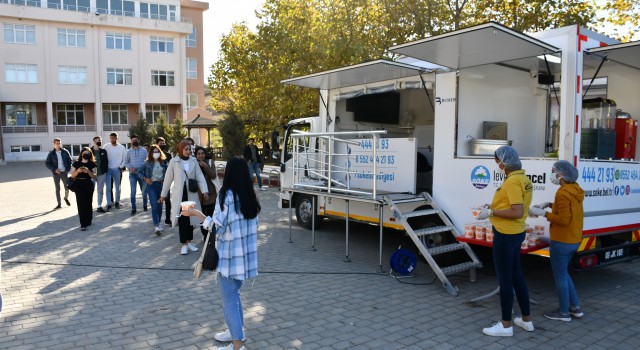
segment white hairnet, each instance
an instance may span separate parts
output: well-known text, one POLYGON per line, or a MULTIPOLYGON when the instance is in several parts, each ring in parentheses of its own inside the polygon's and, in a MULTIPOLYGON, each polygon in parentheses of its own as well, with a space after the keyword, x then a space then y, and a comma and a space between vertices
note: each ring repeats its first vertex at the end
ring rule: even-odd
POLYGON ((558 176, 562 178, 566 181, 571 183, 575 182, 578 178, 579 174, 577 169, 569 162, 565 160, 561 160, 554 163, 552 167, 558 175, 558 176))
POLYGON ((504 165, 507 170, 520 170, 522 167, 519 157, 516 151, 513 147, 509 146, 500 146, 495 152, 495 157, 504 165))

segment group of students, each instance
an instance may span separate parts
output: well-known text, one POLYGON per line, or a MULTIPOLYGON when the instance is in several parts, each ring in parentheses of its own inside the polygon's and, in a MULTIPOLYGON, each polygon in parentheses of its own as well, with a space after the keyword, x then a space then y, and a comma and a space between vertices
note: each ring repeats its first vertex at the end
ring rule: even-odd
MULTIPOLYGON (((245 349, 244 344, 246 339, 241 301, 239 292, 243 282, 258 275, 257 242, 258 215, 261 209, 249 170, 251 160, 235 157, 228 160, 218 196, 216 189, 217 175, 205 160, 205 149, 199 146, 193 149, 195 157, 192 156, 193 140, 184 140, 176 145, 176 156, 172 158, 166 147, 165 139, 159 138, 146 150, 139 145, 139 137, 131 134, 132 148, 123 152, 124 147, 117 142, 118 135, 113 132, 110 136, 110 147, 103 147, 100 136, 94 137, 94 147, 83 147, 77 161, 72 162, 70 153, 63 148, 60 138, 54 139, 54 148, 47 157, 45 164, 52 172, 56 189, 58 205, 54 210, 61 209, 60 182, 65 186, 65 202, 69 207, 67 180, 74 182, 79 217, 82 231, 91 225, 93 192, 98 183, 98 212, 106 212, 112 209, 112 199, 107 195, 107 210, 101 206, 105 184, 109 190, 116 186, 115 207, 119 209, 119 184, 122 167, 128 168, 131 186, 131 215, 136 215, 135 194, 136 184, 140 185, 144 198, 147 194, 156 235, 161 235, 162 203, 168 204, 167 221, 178 228, 181 245, 180 253, 184 255, 199 249, 192 243, 194 226, 201 226, 202 234, 214 233, 219 259, 217 271, 223 306, 223 313, 228 329, 214 335, 215 340, 230 343, 218 349, 245 349), (187 201, 195 201, 195 207, 187 209, 176 204, 187 201), (171 207, 169 201, 175 203, 171 207)), ((143 209, 148 210, 145 200, 143 209)))
POLYGON ((569 322, 573 317, 578 318, 583 316, 577 292, 568 271, 571 258, 578 248, 582 238, 584 214, 583 208, 584 192, 576 182, 579 172, 569 161, 561 160, 553 163, 551 182, 560 186, 552 203, 548 202, 531 206, 534 185, 526 175, 517 152, 511 146, 504 146, 497 149, 494 155, 494 159, 500 171, 506 175, 504 182, 497 190, 491 204, 487 204, 476 218, 481 219, 489 218, 493 226, 493 258, 500 289, 501 320, 490 327, 483 329, 483 333, 490 336, 513 336, 513 324, 529 332, 535 331, 531 319, 529 291, 521 269, 520 256, 521 244, 525 238, 525 221, 527 217, 543 217, 550 222, 550 256, 552 272, 555 280, 559 308, 543 313, 547 319, 569 322), (512 319, 514 292, 520 308, 521 316, 512 319))

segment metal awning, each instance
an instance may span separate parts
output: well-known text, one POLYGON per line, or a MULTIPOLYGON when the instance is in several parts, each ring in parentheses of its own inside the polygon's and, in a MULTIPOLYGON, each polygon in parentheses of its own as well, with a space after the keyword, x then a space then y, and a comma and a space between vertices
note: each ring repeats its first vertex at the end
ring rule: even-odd
POLYGON ((286 84, 319 89, 330 89, 339 88, 363 84, 416 76, 423 72, 429 71, 419 67, 407 64, 381 59, 377 60, 331 70, 294 78, 282 80, 281 83, 286 84))
POLYGON ((589 54, 596 54, 606 56, 608 60, 623 64, 632 67, 640 69, 640 41, 636 41, 634 42, 624 43, 607 46, 588 49, 585 51, 589 54))
POLYGON ((504 62, 559 52, 559 49, 542 41, 525 34, 510 29, 494 22, 488 23, 412 42, 391 47, 390 51, 454 69, 458 69, 494 63, 504 62))

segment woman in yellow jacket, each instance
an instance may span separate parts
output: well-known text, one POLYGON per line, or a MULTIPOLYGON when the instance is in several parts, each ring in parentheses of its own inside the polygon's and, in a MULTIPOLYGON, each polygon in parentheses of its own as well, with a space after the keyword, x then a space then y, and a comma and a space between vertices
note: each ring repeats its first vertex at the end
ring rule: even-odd
POLYGON ((529 320, 530 312, 530 304, 528 288, 521 269, 520 255, 521 245, 525 238, 525 224, 532 198, 533 186, 530 180, 525 174, 517 152, 511 146, 502 146, 496 150, 494 158, 500 171, 505 174, 504 182, 496 191, 491 205, 482 210, 476 218, 481 220, 489 218, 493 226, 494 237, 493 242, 493 256, 496 273, 500 288, 501 320, 492 326, 483 329, 483 333, 490 336, 513 336, 513 329, 511 320, 514 296, 514 290, 521 312, 522 316, 514 318, 513 323, 525 330, 530 332, 534 330, 533 323, 529 320))
POLYGON ((569 264, 573 255, 577 250, 582 239, 583 224, 584 216, 583 208, 584 192, 576 182, 579 174, 577 169, 568 161, 562 160, 555 163, 552 168, 551 182, 560 186, 555 196, 553 203, 544 203, 533 206, 530 210, 530 216, 544 216, 550 223, 550 253, 551 265, 554 276, 559 304, 559 309, 543 314, 550 319, 571 322, 571 315, 578 318, 584 315, 581 310, 576 290, 568 271, 569 264), (547 207, 552 209, 551 213, 545 210, 547 207))

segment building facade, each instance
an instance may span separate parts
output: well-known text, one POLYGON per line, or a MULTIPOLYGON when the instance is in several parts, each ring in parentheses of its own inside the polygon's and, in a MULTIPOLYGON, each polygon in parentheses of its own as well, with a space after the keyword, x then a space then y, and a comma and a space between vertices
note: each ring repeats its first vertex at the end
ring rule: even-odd
POLYGON ((202 62, 202 12, 208 10, 208 4, 194 1, 158 0, 154 2, 118 0, 0 0, 0 24, 3 30, 3 37, 0 41, 0 112, 2 119, 1 145, 4 161, 42 160, 51 148, 53 138, 59 137, 74 156, 98 134, 107 140, 109 132, 118 132, 122 143, 127 143, 129 126, 144 117, 152 124, 161 113, 171 121, 178 116, 185 120, 194 102, 204 95, 202 62))

